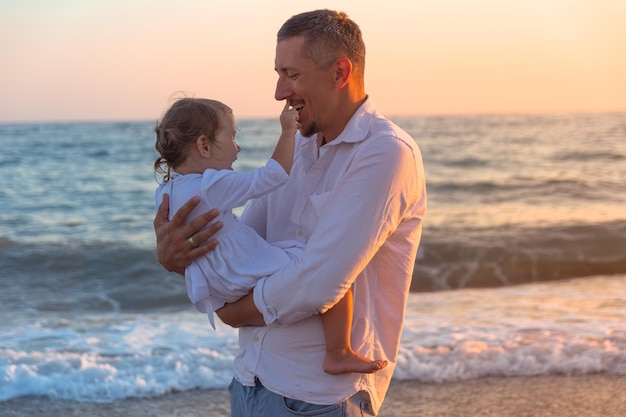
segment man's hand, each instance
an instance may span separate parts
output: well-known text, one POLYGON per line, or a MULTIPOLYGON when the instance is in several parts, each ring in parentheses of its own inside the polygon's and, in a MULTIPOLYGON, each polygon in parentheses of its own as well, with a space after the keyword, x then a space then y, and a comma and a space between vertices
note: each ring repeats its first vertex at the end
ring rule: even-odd
POLYGON ((190 213, 201 200, 197 196, 191 199, 177 211, 171 221, 168 221, 169 207, 169 196, 165 194, 159 207, 153 223, 156 234, 157 247, 156 252, 158 261, 166 270, 184 275, 185 268, 195 259, 215 249, 218 243, 216 239, 209 239, 224 226, 222 222, 217 222, 200 231, 204 227, 219 215, 218 209, 212 209, 185 225, 185 220, 190 213))
POLYGON ((254 304, 252 292, 233 303, 228 303, 226 304, 215 312, 222 321, 229 326, 237 328, 245 326, 264 326, 265 324, 263 317, 254 304))

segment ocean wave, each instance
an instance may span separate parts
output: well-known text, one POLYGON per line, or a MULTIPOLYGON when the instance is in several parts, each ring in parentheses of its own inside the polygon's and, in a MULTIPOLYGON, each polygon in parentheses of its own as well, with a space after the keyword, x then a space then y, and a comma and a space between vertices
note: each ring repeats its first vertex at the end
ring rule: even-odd
MULTIPOLYGON (((505 201, 522 202, 530 198, 542 199, 557 205, 560 200, 599 199, 607 201, 622 201, 624 196, 615 194, 615 190, 624 189, 624 184, 617 178, 590 179, 569 177, 553 178, 544 178, 527 175, 516 175, 508 178, 473 180, 465 180, 461 178, 453 180, 445 179, 431 179, 428 183, 428 193, 442 199, 457 198, 469 198, 474 199, 478 198, 482 201, 491 203, 499 201, 505 201)), ((571 206, 576 202, 572 201, 571 206)))
MULTIPOLYGON (((621 221, 606 224, 541 227, 531 229, 509 226, 457 230, 452 228, 429 227, 424 232, 413 274, 412 291, 432 291, 479 287, 496 287, 597 275, 626 273, 626 225, 621 221)), ((38 311, 101 311, 113 312, 182 309, 189 307, 184 280, 178 275, 165 271, 156 260, 153 247, 143 248, 121 243, 80 243, 35 245, 18 243, 0 238, 0 267, 5 273, 0 283, 0 302, 4 309, 26 309, 38 311)))
POLYGON ((483 229, 470 230, 440 229, 429 229, 423 238, 416 262, 412 285, 412 291, 431 291, 463 288, 508 286, 532 282, 558 280, 588 276, 626 273, 626 224, 622 222, 612 222, 605 224, 577 225, 528 229, 509 226, 487 231, 483 229))
POLYGON ((552 157, 554 160, 567 161, 576 161, 578 162, 582 161, 599 160, 601 161, 605 160, 614 162, 619 161, 626 159, 626 155, 614 152, 598 152, 589 151, 585 152, 577 152, 557 153, 552 157))
MULTIPOLYGON (((521 220, 525 217, 524 213, 542 215, 547 218, 554 212, 559 211, 560 217, 552 217, 552 221, 557 227, 561 224, 579 218, 586 211, 591 214, 606 213, 600 221, 608 221, 623 217, 623 208, 626 203, 626 184, 620 184, 615 180, 609 178, 599 181, 569 178, 537 180, 532 178, 513 178, 506 180, 489 180, 465 182, 455 181, 430 182, 428 186, 429 208, 436 208, 437 212, 430 211, 437 216, 444 216, 466 222, 480 212, 497 212, 498 208, 518 212, 521 220)), ((426 219, 426 224, 433 219, 432 216, 426 219)), ((500 219, 496 215, 493 220, 500 219)))
POLYGON ((183 278, 166 271, 157 263, 153 249, 138 248, 123 244, 87 244, 75 242, 70 244, 40 245, 9 244, 0 255, 0 268, 6 272, 0 283, 0 299, 3 309, 46 311, 106 311, 110 312, 178 309, 189 305, 183 278))

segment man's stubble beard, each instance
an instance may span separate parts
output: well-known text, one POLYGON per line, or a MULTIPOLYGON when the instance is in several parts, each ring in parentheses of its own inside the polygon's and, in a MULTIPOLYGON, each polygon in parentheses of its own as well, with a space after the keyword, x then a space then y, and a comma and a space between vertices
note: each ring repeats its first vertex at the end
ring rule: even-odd
POLYGON ((301 134, 306 137, 309 137, 319 132, 319 130, 315 122, 311 122, 313 123, 310 123, 306 126, 304 131, 302 130, 301 129, 301 134))

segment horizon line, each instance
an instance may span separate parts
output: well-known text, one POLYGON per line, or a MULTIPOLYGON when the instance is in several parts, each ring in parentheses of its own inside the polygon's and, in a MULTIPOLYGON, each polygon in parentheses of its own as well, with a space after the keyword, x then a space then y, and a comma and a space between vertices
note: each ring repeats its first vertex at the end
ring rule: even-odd
MULTIPOLYGON (((425 113, 399 113, 395 114, 379 112, 389 119, 409 117, 474 117, 540 115, 542 116, 555 115, 615 114, 626 113, 626 109, 618 110, 579 110, 527 111, 505 111, 499 112, 495 111, 455 112, 445 113, 441 112, 425 113)), ((60 118, 42 119, 30 119, 0 120, 0 125, 27 124, 43 124, 84 123, 119 123, 142 122, 156 122, 158 118, 147 118, 138 117, 134 118, 87 118, 65 119, 60 118)), ((278 118, 273 116, 239 116, 236 120, 267 120, 274 119, 278 120, 278 118)))

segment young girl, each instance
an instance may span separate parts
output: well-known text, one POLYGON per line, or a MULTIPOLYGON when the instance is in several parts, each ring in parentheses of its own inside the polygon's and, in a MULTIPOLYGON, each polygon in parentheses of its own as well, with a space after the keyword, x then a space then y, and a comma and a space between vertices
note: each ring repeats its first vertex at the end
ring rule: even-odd
MULTIPOLYGON (((191 220, 211 208, 218 206, 224 227, 214 236, 220 240, 217 248, 187 267, 185 273, 188 296, 198 310, 207 313, 211 324, 215 328, 213 313, 227 303, 236 301, 251 291, 259 278, 273 274, 302 253, 303 249, 296 241, 268 243, 251 228, 239 222, 232 212, 233 208, 241 206, 248 200, 259 197, 274 190, 286 182, 292 165, 298 112, 286 103, 280 118, 282 131, 272 156, 265 166, 249 172, 233 172, 232 166, 240 149, 235 140, 237 130, 232 110, 221 102, 208 99, 184 98, 174 103, 156 126, 156 149, 160 155, 155 162, 155 169, 164 179, 156 191, 156 208, 161 203, 163 194, 167 193, 170 198, 170 216, 193 196, 200 195, 202 200, 187 219, 191 220)), ((388 363, 383 360, 371 360, 355 353, 351 348, 350 339, 352 293, 349 291, 343 299, 321 316, 326 340, 325 371, 332 374, 354 372, 371 373, 383 368, 388 363)))

